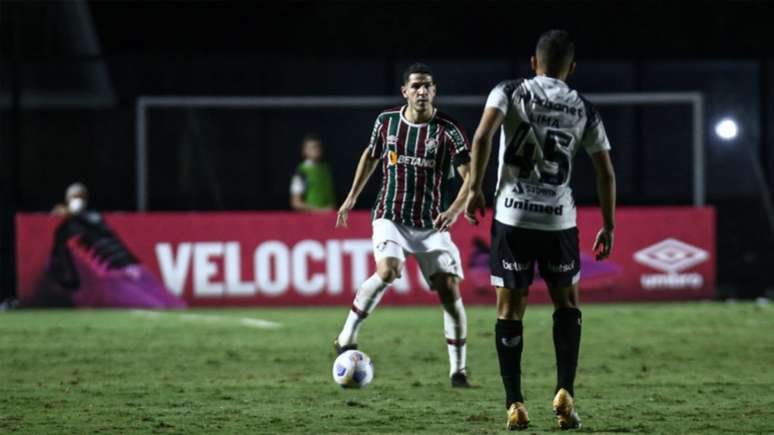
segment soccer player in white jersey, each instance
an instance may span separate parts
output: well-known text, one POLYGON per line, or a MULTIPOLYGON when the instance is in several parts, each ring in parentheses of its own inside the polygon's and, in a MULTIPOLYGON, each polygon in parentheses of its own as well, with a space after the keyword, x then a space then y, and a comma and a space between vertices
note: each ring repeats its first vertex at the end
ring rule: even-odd
POLYGON ((338 352, 357 348, 357 336, 362 323, 377 305, 387 286, 400 276, 407 255, 414 255, 429 286, 437 292, 444 309, 444 328, 450 363, 450 380, 453 387, 468 387, 466 367, 466 316, 459 289, 459 282, 463 277, 460 254, 448 231, 463 210, 466 198, 470 157, 468 141, 459 123, 433 106, 436 88, 430 68, 423 64, 414 64, 404 71, 401 92, 407 105, 382 111, 377 117, 369 144, 360 157, 350 192, 338 212, 337 227, 346 226, 348 213, 354 206, 359 195, 378 165, 382 170, 381 190, 372 211, 373 243, 377 271, 359 287, 345 323, 334 344, 338 352), (456 198, 450 205, 446 190, 455 168, 464 180, 456 198))
POLYGON ((523 319, 536 262, 541 276, 546 282, 554 305, 553 330, 557 369, 557 382, 553 406, 560 428, 580 428, 580 421, 574 403, 574 384, 581 334, 581 312, 578 308, 578 285, 580 277, 580 259, 575 207, 569 185, 574 154, 582 147, 590 155, 595 171, 603 224, 596 236, 593 247, 597 261, 610 256, 614 241, 615 177, 609 153, 610 147, 600 115, 591 104, 566 84, 567 77, 575 70, 574 45, 566 31, 552 30, 541 35, 531 62, 536 77, 501 82, 490 93, 472 144, 471 179, 466 204, 466 218, 474 220, 477 209, 483 215, 485 203, 481 187, 494 133, 500 128, 499 164, 492 231, 491 262, 491 281, 497 292, 497 317, 495 336, 502 380, 505 387, 508 429, 525 429, 529 421, 520 385, 523 319))

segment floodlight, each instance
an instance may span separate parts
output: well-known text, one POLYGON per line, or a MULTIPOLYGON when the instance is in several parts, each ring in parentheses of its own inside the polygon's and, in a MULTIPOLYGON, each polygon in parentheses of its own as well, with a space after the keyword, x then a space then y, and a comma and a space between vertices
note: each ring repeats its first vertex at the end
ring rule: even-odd
POLYGON ((738 133, 738 125, 734 119, 726 118, 721 120, 716 124, 715 128, 715 132, 717 136, 724 140, 728 141, 732 140, 737 137, 738 133))

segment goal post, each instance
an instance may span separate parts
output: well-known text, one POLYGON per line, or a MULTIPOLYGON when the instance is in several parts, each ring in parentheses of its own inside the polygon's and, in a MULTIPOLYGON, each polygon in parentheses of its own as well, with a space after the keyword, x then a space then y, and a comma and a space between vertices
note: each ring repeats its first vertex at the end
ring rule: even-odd
MULTIPOLYGON (((354 109, 381 108, 401 103, 400 97, 394 96, 316 96, 312 97, 296 96, 139 96, 136 101, 136 202, 138 211, 146 211, 148 203, 148 110, 155 108, 217 108, 288 109, 303 109, 350 108, 354 109)), ((598 106, 642 106, 665 105, 688 105, 691 109, 693 171, 692 176, 693 190, 692 195, 693 205, 697 207, 703 206, 706 201, 705 176, 704 113, 704 98, 702 92, 644 92, 642 93, 597 93, 583 94, 587 99, 598 106)), ((445 95, 437 98, 444 107, 483 107, 487 97, 480 95, 445 95)))

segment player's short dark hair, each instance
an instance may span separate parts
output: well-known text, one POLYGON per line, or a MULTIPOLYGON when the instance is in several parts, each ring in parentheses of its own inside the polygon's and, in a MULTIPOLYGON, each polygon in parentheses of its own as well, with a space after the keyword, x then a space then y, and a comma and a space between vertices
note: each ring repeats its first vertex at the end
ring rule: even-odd
POLYGON ((412 64, 405 69, 402 76, 404 84, 408 82, 411 74, 424 74, 428 75, 433 76, 431 68, 426 64, 417 62, 412 64))
POLYGON ((547 73, 557 73, 568 66, 573 62, 575 53, 574 41, 566 30, 549 30, 543 33, 538 40, 536 48, 536 54, 541 65, 545 69, 547 73))

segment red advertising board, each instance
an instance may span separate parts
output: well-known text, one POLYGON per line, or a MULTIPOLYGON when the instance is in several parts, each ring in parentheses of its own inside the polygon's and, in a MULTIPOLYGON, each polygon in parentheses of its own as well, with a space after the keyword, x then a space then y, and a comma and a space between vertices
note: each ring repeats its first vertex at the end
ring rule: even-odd
MULTIPOLYGON (((243 213, 105 213, 103 217, 134 254, 159 277, 167 288, 193 306, 242 305, 309 305, 350 304, 357 286, 374 271, 369 212, 352 212, 348 229, 334 229, 335 213, 301 214, 282 212, 243 213)), ((619 208, 617 215, 616 244, 611 259, 600 262, 594 261, 591 252, 594 236, 601 223, 599 211, 594 208, 579 208, 578 217, 582 255, 581 268, 581 301, 628 301, 697 299, 713 297, 715 282, 715 215, 713 209, 684 207, 654 208, 619 208)), ((17 244, 18 294, 22 303, 30 297, 46 268, 59 218, 38 214, 18 214, 17 219, 17 244)), ((490 285, 488 259, 490 211, 484 224, 473 226, 460 219, 452 229, 453 239, 460 249, 466 278, 461 286, 465 303, 493 303, 494 292, 490 285)), ((383 299, 384 304, 420 304, 437 303, 437 298, 427 287, 414 261, 410 258, 401 279, 395 282, 383 299)), ((549 301, 544 283, 538 280, 529 295, 532 302, 549 301)))

